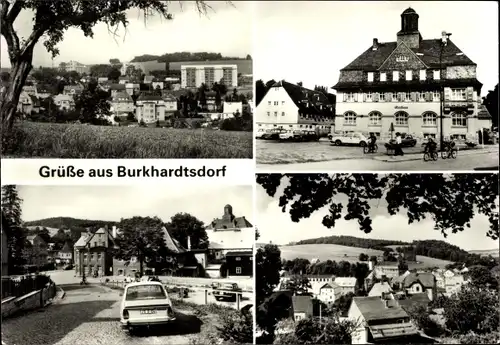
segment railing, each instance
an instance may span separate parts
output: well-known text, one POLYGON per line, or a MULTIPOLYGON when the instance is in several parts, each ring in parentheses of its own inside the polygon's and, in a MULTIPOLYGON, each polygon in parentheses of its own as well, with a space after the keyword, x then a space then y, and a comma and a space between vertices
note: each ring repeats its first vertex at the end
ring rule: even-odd
POLYGON ((31 292, 45 288, 46 284, 51 283, 50 277, 45 275, 37 275, 33 276, 22 276, 14 278, 12 277, 3 277, 2 280, 1 293, 2 291, 2 299, 9 297, 19 297, 27 294, 31 292))

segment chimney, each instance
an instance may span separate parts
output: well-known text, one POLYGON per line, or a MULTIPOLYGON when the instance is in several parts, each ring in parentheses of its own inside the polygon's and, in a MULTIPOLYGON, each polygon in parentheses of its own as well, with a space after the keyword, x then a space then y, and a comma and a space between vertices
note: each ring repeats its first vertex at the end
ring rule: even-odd
POLYGON ((447 33, 445 32, 447 31, 442 31, 442 39, 441 37, 443 45, 447 46, 445 45, 447 45, 448 37, 449 37, 447 33))
POLYGON ((112 227, 112 234, 113 238, 116 238, 117 234, 117 228, 114 224, 112 227))
POLYGON ((373 38, 373 42, 372 49, 374 51, 378 49, 378 40, 377 38, 373 38))
POLYGON ((187 249, 190 250, 191 250, 191 243, 190 236, 187 236, 187 249))

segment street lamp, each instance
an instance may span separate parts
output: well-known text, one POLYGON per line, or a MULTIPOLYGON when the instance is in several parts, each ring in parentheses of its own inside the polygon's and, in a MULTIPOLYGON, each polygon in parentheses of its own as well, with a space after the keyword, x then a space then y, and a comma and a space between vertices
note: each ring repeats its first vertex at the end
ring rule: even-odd
POLYGON ((444 96, 444 73, 442 73, 443 68, 442 64, 443 50, 447 44, 449 37, 452 33, 447 33, 443 31, 442 34, 442 38, 440 46, 439 64, 440 82, 441 86, 440 87, 440 150, 444 152, 444 145, 443 124, 443 118, 444 96))

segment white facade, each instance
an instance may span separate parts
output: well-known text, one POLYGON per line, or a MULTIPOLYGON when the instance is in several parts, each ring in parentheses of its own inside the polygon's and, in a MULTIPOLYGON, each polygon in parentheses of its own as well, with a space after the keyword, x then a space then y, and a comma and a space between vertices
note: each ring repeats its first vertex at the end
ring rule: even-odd
POLYGON ((316 295, 317 299, 326 304, 332 304, 341 296, 341 292, 339 288, 337 286, 328 284, 329 285, 325 285, 319 289, 319 294, 316 295))
POLYGON ((271 87, 258 106, 256 111, 255 122, 258 129, 265 129, 282 128, 288 130, 314 130, 317 128, 329 132, 334 122, 333 117, 331 121, 324 121, 318 123, 312 119, 308 120, 303 118, 299 119, 299 109, 284 88, 280 86, 281 87, 271 87))
POLYGON ((241 115, 242 114, 243 104, 242 102, 224 102, 223 105, 223 113, 227 114, 231 114, 238 113, 241 115))
POLYGON ((215 82, 220 83, 221 79, 227 88, 238 87, 237 69, 237 65, 181 65, 181 88, 197 88, 204 84, 210 88, 215 82))
POLYGON ((60 110, 69 110, 73 109, 75 105, 73 97, 69 95, 59 94, 54 97, 54 103, 58 106, 60 110))
POLYGON ((75 61, 72 60, 67 63, 66 64, 65 71, 69 72, 74 71, 80 74, 88 74, 90 69, 89 70, 89 66, 82 64, 76 61, 75 61))
POLYGON ((136 115, 138 122, 144 121, 146 123, 152 123, 157 121, 157 120, 161 121, 165 121, 165 105, 163 99, 153 100, 141 100, 137 100, 136 115))

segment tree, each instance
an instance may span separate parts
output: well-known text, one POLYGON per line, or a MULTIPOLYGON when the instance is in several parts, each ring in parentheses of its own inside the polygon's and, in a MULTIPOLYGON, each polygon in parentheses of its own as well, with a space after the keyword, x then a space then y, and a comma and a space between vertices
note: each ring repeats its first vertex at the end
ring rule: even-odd
POLYGON ((207 104, 206 95, 207 88, 205 84, 203 82, 200 87, 198 89, 197 97, 199 102, 202 109, 206 109, 207 104))
POLYGON ((367 254, 363 253, 360 253, 359 257, 359 261, 364 261, 362 262, 368 261, 369 258, 367 254))
POLYGON ((309 294, 309 290, 313 287, 312 286, 309 280, 306 276, 302 275, 295 275, 288 281, 286 285, 288 290, 289 290, 293 291, 294 295, 305 295, 309 294))
MULTIPOLYGON (((64 38, 64 33, 70 28, 80 28, 86 37, 93 37, 93 27, 100 22, 116 28, 121 24, 126 28, 128 24, 126 12, 131 9, 138 9, 144 11, 145 18, 157 14, 166 19, 173 19, 172 15, 168 10, 169 1, 151 0, 146 1, 132 0, 115 1, 107 0, 95 2, 89 2, 85 0, 73 0, 43 1, 39 0, 17 1, 0 0, 1 7, 0 12, 0 31, 6 40, 11 67, 11 75, 9 85, 2 96, 3 101, 0 105, 0 112, 2 120, 2 131, 5 133, 10 131, 14 123, 17 106, 22 89, 32 68, 33 53, 35 45, 44 37, 44 46, 53 57, 57 56, 59 52, 57 46, 64 38), (14 27, 14 23, 21 12, 33 12, 33 30, 26 35, 27 39, 20 39, 19 34, 14 27)), ((205 14, 210 7, 203 1, 196 1, 198 11, 205 14)))
MULTIPOLYGON (((47 228, 43 227, 44 228, 37 228, 34 233, 42 238, 45 242, 45 243, 49 243, 51 242, 51 238, 50 233, 47 228)), ((64 234, 64 231, 63 232, 64 234)))
POLYGON ((466 334, 472 331, 478 334, 484 334, 493 332, 498 329, 499 319, 498 309, 500 305, 499 300, 498 292, 474 286, 464 286, 461 290, 450 298, 445 305, 443 315, 446 321, 446 326, 450 331, 462 334, 466 334))
POLYGON ((334 307, 339 314, 340 315, 346 315, 349 309, 352 302, 353 297, 355 296, 354 293, 350 292, 348 293, 339 297, 341 298, 336 299, 334 303, 334 307))
POLYGON ((489 91, 488 90, 488 94, 484 97, 483 98, 483 105, 485 106, 492 117, 492 126, 494 127, 498 127, 498 119, 499 115, 498 108, 499 104, 498 101, 499 85, 497 84, 494 89, 495 90, 489 91))
POLYGON ((110 103, 108 102, 109 94, 105 91, 98 87, 97 82, 93 81, 88 84, 81 94, 75 98, 75 109, 79 115, 79 119, 82 123, 101 124, 109 124, 107 118, 111 114, 110 109, 110 103))
POLYGON ((108 73, 107 75, 108 79, 113 81, 117 81, 121 75, 121 73, 119 69, 115 67, 113 67, 108 73))
POLYGON ((303 87, 303 83, 304 82, 300 81, 296 83, 298 84, 297 85, 301 87, 303 87))
POLYGON ((109 63, 113 66, 120 66, 122 65, 119 59, 117 58, 111 58, 110 60, 109 58, 109 63))
POLYGON ((10 258, 9 261, 9 272, 13 272, 16 266, 22 265, 24 261, 23 256, 23 250, 25 249, 26 239, 26 233, 22 226, 22 221, 21 217, 22 213, 21 207, 22 201, 18 194, 17 187, 14 185, 4 185, 2 188, 2 202, 1 206, 2 212, 2 224, 2 230, 6 232, 8 240, 8 253, 10 258))
POLYGON ((369 212, 371 207, 369 201, 376 201, 385 197, 387 204, 387 210, 390 215, 395 215, 405 209, 409 223, 418 222, 428 215, 433 219, 436 228, 446 237, 449 232, 456 233, 470 227, 470 222, 476 213, 489 217, 490 227, 486 235, 495 240, 499 238, 499 223, 496 203, 498 196, 498 180, 495 174, 389 174, 385 175, 373 174, 258 174, 256 180, 270 196, 274 196, 283 179, 288 179, 288 183, 279 199, 279 205, 285 213, 288 205, 291 221, 298 222, 324 206, 329 206, 329 214, 323 217, 323 225, 331 229, 341 217, 344 206, 339 200, 338 194, 345 194, 347 198, 347 211, 344 220, 357 220, 361 230, 369 234, 372 230, 372 220, 369 212))
POLYGON ((163 222, 157 217, 134 217, 127 219, 122 219, 118 226, 122 230, 116 240, 118 248, 116 252, 116 258, 129 262, 134 256, 140 264, 140 275, 143 276, 144 263, 150 261, 157 261, 159 251, 165 248, 165 243, 163 229, 163 222))
POLYGON ((296 324, 294 333, 281 338, 281 336, 275 339, 275 344, 351 344, 351 335, 357 326, 351 320, 344 320, 340 321, 338 317, 330 317, 322 320, 316 319, 307 319, 301 320, 296 324))
POLYGON ((267 244, 264 248, 258 248, 255 259, 256 261, 256 291, 257 305, 259 305, 262 300, 269 296, 280 281, 280 277, 279 273, 281 269, 281 252, 276 245, 267 244))
POLYGON ((377 257, 378 256, 373 255, 371 256, 369 261, 370 261, 375 265, 376 265, 378 260, 377 257))
POLYGON ((133 112, 129 112, 127 115, 127 121, 134 122, 138 121, 137 120, 134 113, 133 112))
POLYGON ((208 248, 208 237, 206 232, 204 223, 190 214, 186 213, 178 213, 171 217, 170 222, 166 223, 165 226, 173 238, 177 240, 180 244, 186 248, 188 247, 188 236, 190 237, 191 247, 194 249, 204 249, 208 248))
POLYGON ((412 320, 416 325, 419 328, 427 335, 432 337, 436 337, 442 334, 443 330, 442 328, 437 322, 430 318, 429 311, 427 307, 422 305, 413 305, 405 309, 409 315, 412 320))
POLYGON ((467 275, 470 279, 470 284, 479 288, 489 288, 493 290, 498 290, 498 282, 491 270, 484 266, 476 265, 478 266, 469 267, 469 272, 468 270, 467 275))
POLYGON ((222 314, 221 321, 222 326, 217 327, 217 331, 220 338, 224 341, 230 342, 230 344, 249 344, 253 343, 253 318, 252 313, 241 311, 233 311, 222 314))

